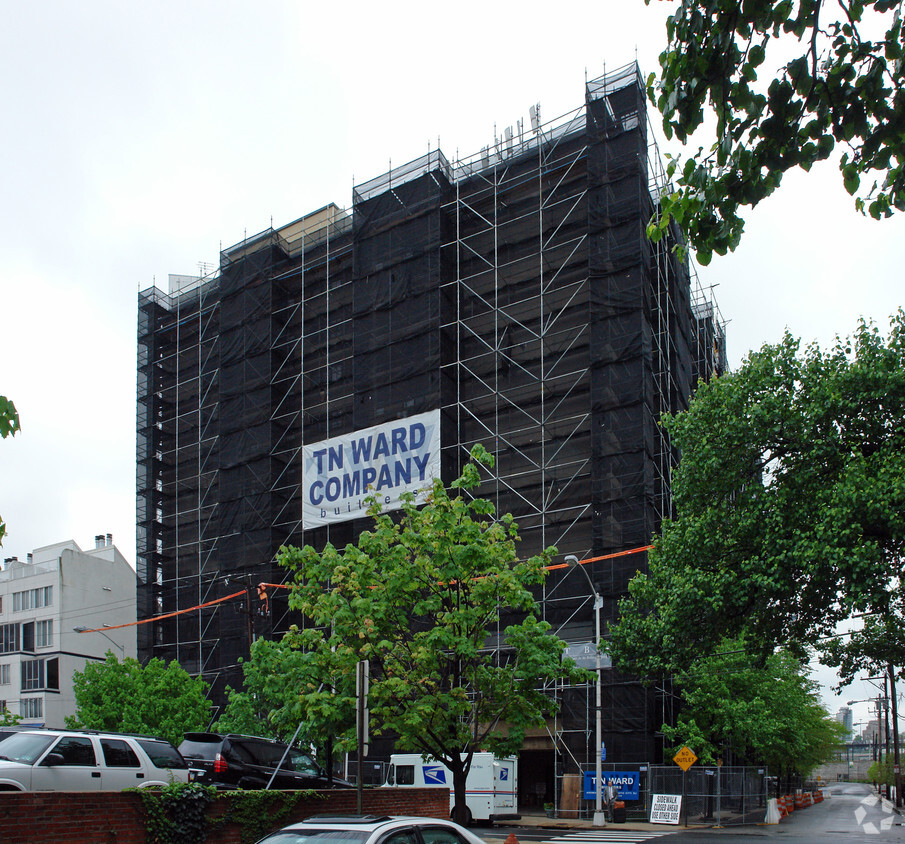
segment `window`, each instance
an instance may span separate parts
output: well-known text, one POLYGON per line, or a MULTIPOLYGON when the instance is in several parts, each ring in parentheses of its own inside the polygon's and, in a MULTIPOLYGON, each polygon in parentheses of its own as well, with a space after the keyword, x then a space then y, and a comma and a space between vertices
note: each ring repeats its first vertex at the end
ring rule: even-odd
POLYGON ((381 844, 419 844, 417 835, 414 829, 410 828, 408 829, 395 831, 382 840, 381 844))
POLYGON ((124 740, 108 739, 101 739, 100 741, 106 765, 110 767, 140 767, 140 763, 135 753, 129 745, 124 740))
POLYGON ((24 651, 33 652, 35 648, 34 645, 34 636, 35 626, 34 622, 22 623, 22 650, 24 651))
POLYGON ((53 619, 41 621, 36 622, 35 637, 35 644, 37 648, 44 648, 51 647, 53 642, 53 619))
POLYGON ((421 826, 421 833, 425 844, 466 844, 463 838, 454 829, 443 827, 439 827, 421 826))
POLYGON ((44 669, 45 667, 43 659, 23 661, 21 664, 21 690, 24 691, 36 690, 44 688, 44 669))
POLYGON ((55 753, 59 753, 63 758, 63 764, 73 766, 96 766, 96 759, 93 746, 90 738, 81 736, 64 736, 51 750, 55 753))
POLYGON ((20 715, 24 718, 39 718, 43 717, 43 702, 41 698, 20 698, 20 715))
POLYGON ((2 664, 0 667, 0 685, 10 685, 10 664, 2 664))
POLYGON ((46 688, 49 690, 59 690, 59 659, 56 658, 46 660, 46 688))
POLYGON ((0 626, 0 653, 10 653, 20 650, 19 624, 6 624, 0 626))
POLYGON ((59 658, 51 659, 35 659, 21 662, 21 691, 31 691, 47 689, 54 690, 59 690, 59 658))
POLYGON ((13 593, 13 611, 18 612, 46 607, 52 605, 52 593, 53 587, 51 586, 40 587, 19 592, 13 593))
POLYGON ((396 765, 396 785, 414 785, 415 780, 414 773, 415 769, 414 765, 396 765))
POLYGON ((184 769, 188 768, 188 764, 180 754, 169 742, 147 738, 137 738, 137 743, 147 754, 154 766, 158 768, 184 769))

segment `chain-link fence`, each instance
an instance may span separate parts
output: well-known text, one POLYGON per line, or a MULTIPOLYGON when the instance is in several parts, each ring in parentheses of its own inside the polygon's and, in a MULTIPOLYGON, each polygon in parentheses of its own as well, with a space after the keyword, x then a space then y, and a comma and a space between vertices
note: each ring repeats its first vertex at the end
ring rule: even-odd
MULTIPOLYGON (((679 823, 683 825, 725 826, 756 823, 764 820, 770 779, 765 768, 728 766, 694 767, 685 772, 675 765, 648 765, 644 763, 621 763, 603 765, 603 785, 612 783, 619 792, 618 800, 624 804, 626 820, 649 820, 655 796, 664 795, 683 798, 672 803, 680 806, 679 823)), ((577 809, 569 811, 570 806, 562 805, 560 811, 563 815, 586 817, 593 816, 596 798, 593 771, 584 772, 584 781, 577 809)))

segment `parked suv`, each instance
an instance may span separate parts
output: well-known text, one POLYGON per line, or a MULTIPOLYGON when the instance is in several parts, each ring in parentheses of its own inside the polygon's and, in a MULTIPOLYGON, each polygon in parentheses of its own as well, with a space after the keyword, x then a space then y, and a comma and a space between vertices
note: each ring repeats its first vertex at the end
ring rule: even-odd
POLYGON ((133 787, 164 787, 171 781, 188 782, 189 766, 173 745, 163 739, 90 731, 74 731, 41 729, 17 732, 4 738, 0 747, 0 791, 85 791, 118 790, 133 787))
MULTIPOLYGON (((271 788, 284 789, 329 788, 326 773, 309 754, 295 747, 287 749, 287 743, 251 736, 201 732, 186 734, 178 749, 194 771, 193 780, 223 788, 263 789, 267 787, 273 777, 271 788)), ((332 787, 344 788, 353 787, 352 783, 333 777, 332 787)))

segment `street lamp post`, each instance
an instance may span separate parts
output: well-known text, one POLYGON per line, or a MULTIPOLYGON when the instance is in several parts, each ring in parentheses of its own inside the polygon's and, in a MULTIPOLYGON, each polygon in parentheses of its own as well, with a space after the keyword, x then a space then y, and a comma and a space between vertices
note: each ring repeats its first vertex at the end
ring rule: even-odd
POLYGON ((595 797, 595 809, 593 823, 594 827, 606 827, 606 818, 602 805, 602 716, 601 661, 600 646, 601 642, 600 619, 600 611, 602 600, 585 568, 581 564, 577 557, 573 555, 569 555, 564 558, 570 568, 579 568, 585 576, 589 584, 594 597, 595 619, 595 641, 597 678, 596 689, 596 738, 595 797))
POLYGON ((98 633, 103 636, 121 651, 123 661, 125 657, 125 651, 124 646, 121 645, 108 635, 99 629, 93 628, 89 628, 85 626, 80 626, 73 628, 73 631, 82 634, 82 633, 93 632, 98 633))

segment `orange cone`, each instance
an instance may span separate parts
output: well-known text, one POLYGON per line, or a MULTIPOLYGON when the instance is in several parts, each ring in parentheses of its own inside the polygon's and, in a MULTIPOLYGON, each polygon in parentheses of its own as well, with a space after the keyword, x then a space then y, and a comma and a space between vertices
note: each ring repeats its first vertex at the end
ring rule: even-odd
POLYGON ((510 833, 505 840, 504 844, 519 844, 518 840, 514 833, 510 833))

